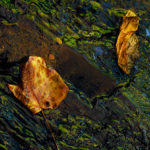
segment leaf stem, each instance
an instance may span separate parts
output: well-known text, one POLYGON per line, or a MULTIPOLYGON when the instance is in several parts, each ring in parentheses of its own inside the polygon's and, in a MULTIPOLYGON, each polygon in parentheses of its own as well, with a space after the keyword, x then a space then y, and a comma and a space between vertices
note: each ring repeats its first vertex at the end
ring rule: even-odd
POLYGON ((56 142, 56 137, 55 139, 54 132, 53 133, 52 128, 45 115, 43 111, 43 109, 41 112, 46 123, 46 125, 50 132, 52 136, 54 142, 57 150, 59 150, 58 146, 56 142))

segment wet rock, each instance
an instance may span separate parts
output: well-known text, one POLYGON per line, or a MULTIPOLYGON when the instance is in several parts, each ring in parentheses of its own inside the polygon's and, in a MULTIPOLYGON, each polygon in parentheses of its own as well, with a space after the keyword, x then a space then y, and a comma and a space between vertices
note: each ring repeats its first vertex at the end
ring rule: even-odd
POLYGON ((18 25, 14 26, 9 26, 1 25, 0 29, 1 29, 2 33, 0 38, 1 52, 3 55, 7 60, 8 58, 8 62, 19 61, 21 58, 29 56, 40 56, 46 59, 47 63, 50 64, 50 62, 48 58, 49 53, 53 53, 55 55, 56 61, 55 59, 55 64, 51 63, 51 64, 65 79, 70 81, 74 83, 75 86, 84 91, 87 95, 91 97, 97 95, 95 94, 99 94, 107 92, 115 86, 113 79, 110 78, 105 74, 101 72, 97 69, 91 64, 81 55, 77 53, 72 49, 62 44, 62 45, 53 44, 53 42, 44 35, 38 32, 38 30, 35 25, 30 21, 26 19, 21 19, 18 21, 18 25))
POLYGON ((146 26, 150 24, 146 14, 149 12, 149 4, 145 2, 135 1, 126 2, 122 1, 117 2, 108 1, 100 1, 89 5, 89 2, 81 1, 48 1, 36 1, 36 3, 30 3, 30 1, 17 0, 18 4, 0 2, 2 10, 1 9, 0 26, 0 136, 0 149, 22 150, 31 149, 56 149, 52 139, 51 135, 45 125, 44 119, 40 113, 33 117, 30 111, 21 104, 10 92, 7 87, 7 83, 16 84, 20 81, 20 64, 28 59, 24 56, 35 55, 43 57, 46 61, 47 65, 52 66, 61 74, 70 90, 67 97, 57 109, 44 111, 49 123, 51 123, 60 150, 81 149, 97 150, 102 149, 149 149, 148 141, 150 141, 149 133, 150 129, 148 116, 149 112, 149 69, 147 66, 149 63, 149 41, 146 35, 146 26), (115 52, 115 43, 118 35, 122 17, 130 6, 136 6, 137 14, 141 17, 138 33, 142 56, 136 65, 138 69, 129 76, 124 75, 117 67, 115 52), (98 55, 103 52, 95 50, 94 47, 102 47, 104 52, 103 55, 98 55), (53 53, 55 60, 49 61, 49 55, 53 53), (60 38, 63 44, 56 43, 56 37, 60 38), (116 85, 110 76, 117 80, 116 85), (65 45, 71 46, 71 48, 65 45))

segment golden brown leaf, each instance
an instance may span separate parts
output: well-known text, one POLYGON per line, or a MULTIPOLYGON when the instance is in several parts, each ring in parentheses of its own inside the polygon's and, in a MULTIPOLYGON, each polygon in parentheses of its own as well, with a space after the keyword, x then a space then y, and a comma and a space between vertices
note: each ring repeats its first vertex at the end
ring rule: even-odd
POLYGON ((58 44, 61 45, 62 44, 62 40, 58 37, 55 38, 57 39, 55 39, 58 44))
POLYGON ((43 58, 35 56, 30 56, 27 62, 23 64, 22 65, 22 81, 21 83, 17 85, 13 85, 9 84, 8 86, 9 88, 13 93, 16 98, 17 98, 25 105, 35 114, 39 112, 43 109, 53 108, 57 107, 66 96, 68 92, 68 88, 61 77, 60 76, 55 70, 51 68, 49 70, 46 66, 46 64, 43 58))
POLYGON ((129 10, 128 11, 124 17, 123 18, 123 22, 120 28, 120 32, 118 37, 116 45, 118 61, 118 64, 123 71, 127 74, 130 74, 131 70, 133 68, 136 58, 137 60, 140 56, 138 48, 139 46, 139 42, 137 37, 135 33, 133 32, 137 31, 139 23, 139 18, 133 11, 129 10))
POLYGON ((53 54, 49 54, 49 60, 55 60, 55 56, 53 54))

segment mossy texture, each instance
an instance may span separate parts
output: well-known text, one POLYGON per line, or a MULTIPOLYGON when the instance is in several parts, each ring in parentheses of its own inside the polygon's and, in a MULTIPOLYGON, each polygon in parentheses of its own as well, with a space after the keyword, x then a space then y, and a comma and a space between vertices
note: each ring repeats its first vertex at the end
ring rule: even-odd
MULTIPOLYGON (((56 149, 51 136, 45 125, 44 120, 41 114, 34 115, 13 96, 8 89, 7 83, 16 84, 20 81, 20 64, 23 62, 22 57, 32 55, 37 55, 45 58, 49 66, 48 54, 52 51, 58 53, 63 48, 68 49, 62 45, 68 45, 72 51, 83 56, 88 63, 107 75, 107 76, 116 81, 114 86, 111 90, 107 84, 108 92, 98 93, 93 90, 98 88, 95 83, 91 84, 92 89, 88 90, 88 87, 79 84, 83 81, 83 76, 78 76, 77 80, 75 76, 71 76, 77 70, 73 69, 71 71, 63 73, 63 68, 68 65, 64 63, 61 67, 56 69, 62 69, 61 73, 70 89, 68 96, 64 101, 57 109, 44 111, 49 123, 52 125, 59 149, 62 150, 105 150, 109 149, 114 150, 124 150, 128 149, 135 150, 137 149, 142 150, 149 149, 150 141, 150 85, 150 48, 149 39, 150 35, 149 2, 136 0, 127 1, 101 0, 62 0, 58 1, 52 0, 0 0, 1 9, 0 26, 0 43, 0 102, 0 149, 8 150, 45 149, 56 149), (130 75, 124 74, 118 66, 115 46, 123 16, 129 9, 133 9, 140 18, 139 28, 136 34, 140 40, 139 48, 141 56, 135 65, 130 75), (72 79, 74 83, 66 79, 72 79)), ((79 61, 78 63, 70 64, 70 68, 80 67, 77 64, 83 63, 76 54, 71 61, 75 62, 79 61)), ((61 61, 67 59, 66 54, 62 53, 57 59, 61 61)), ((85 84, 91 81, 97 81, 96 79, 86 80, 85 84)), ((84 68, 80 68, 81 72, 86 76, 84 72, 84 68)), ((94 72, 89 66, 91 74, 94 72)), ((68 57, 72 54, 68 52, 68 57)))

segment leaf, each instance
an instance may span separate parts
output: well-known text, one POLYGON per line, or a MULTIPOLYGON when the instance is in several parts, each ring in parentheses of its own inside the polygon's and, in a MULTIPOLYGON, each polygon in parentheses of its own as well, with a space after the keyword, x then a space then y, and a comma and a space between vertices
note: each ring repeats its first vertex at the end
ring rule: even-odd
POLYGON ((62 40, 58 37, 55 38, 55 39, 58 44, 61 45, 62 44, 62 40))
POLYGON ((136 58, 137 60, 140 56, 138 48, 139 48, 139 42, 137 37, 135 33, 135 31, 137 31, 139 23, 139 18, 133 11, 129 10, 128 11, 124 17, 123 18, 123 22, 120 28, 120 32, 118 37, 116 45, 118 61, 118 64, 123 71, 127 74, 130 74, 131 70, 133 68, 136 58))
POLYGON ((55 60, 55 56, 53 54, 49 54, 49 60, 55 60))
POLYGON ((50 68, 48 69, 45 62, 43 58, 35 56, 30 56, 27 62, 23 64, 22 65, 22 82, 17 85, 13 85, 9 84, 8 86, 16 98, 17 98, 35 114, 39 112, 43 109, 47 109, 50 108, 52 109, 57 107, 66 96, 68 92, 68 88, 61 77, 60 76, 54 69, 50 68))

